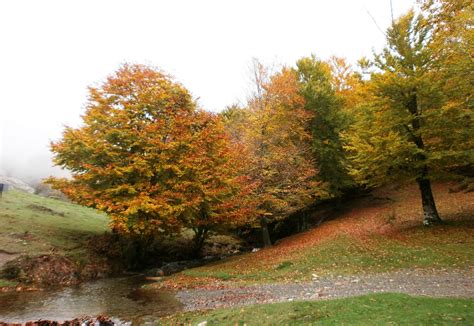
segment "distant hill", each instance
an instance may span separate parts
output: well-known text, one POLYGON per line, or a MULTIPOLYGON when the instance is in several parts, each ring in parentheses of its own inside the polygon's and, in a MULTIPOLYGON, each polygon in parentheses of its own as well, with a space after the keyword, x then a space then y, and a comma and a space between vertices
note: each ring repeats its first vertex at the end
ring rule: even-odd
POLYGON ((8 185, 8 189, 15 189, 19 191, 30 193, 34 193, 34 188, 29 185, 25 182, 17 178, 3 175, 0 175, 0 183, 8 185))

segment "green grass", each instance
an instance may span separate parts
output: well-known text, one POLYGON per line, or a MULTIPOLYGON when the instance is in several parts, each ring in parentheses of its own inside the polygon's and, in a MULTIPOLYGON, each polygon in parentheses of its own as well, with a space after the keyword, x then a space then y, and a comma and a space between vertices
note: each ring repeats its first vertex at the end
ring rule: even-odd
POLYGON ((85 249, 85 242, 92 236, 100 234, 108 230, 108 217, 94 210, 70 203, 54 199, 46 198, 36 195, 14 191, 10 191, 3 194, 3 198, 0 199, 0 248, 5 251, 11 253, 27 254, 32 256, 54 251, 61 254, 81 256, 85 249))
MULTIPOLYGON (((212 277, 218 279, 226 281, 237 277, 226 272, 220 271, 214 271, 216 272, 212 272, 212 277)), ((198 270, 194 269, 190 269, 184 271, 185 274, 190 276, 197 277, 209 277, 209 273, 205 272, 201 272, 198 270)))
POLYGON ((5 287, 14 287, 18 285, 18 282, 14 281, 7 280, 3 279, 0 278, 0 288, 5 287))
POLYGON ((421 228, 406 232, 405 238, 401 239, 372 235, 362 239, 348 235, 342 235, 322 241, 315 246, 302 246, 299 252, 285 253, 285 246, 278 254, 278 246, 272 249, 276 253, 260 258, 251 259, 251 254, 231 258, 226 261, 184 271, 183 275, 194 277, 212 277, 219 279, 247 283, 275 282, 289 280, 310 280, 313 273, 321 276, 348 275, 384 272, 410 268, 467 268, 474 264, 474 240, 472 236, 472 227, 463 231, 463 226, 452 226, 446 225, 443 238, 438 240, 432 229, 421 228))
POLYGON ((330 241, 326 241, 308 250, 305 255, 298 258, 298 264, 291 266, 293 271, 303 273, 316 272, 324 276, 329 270, 333 274, 356 274, 364 272, 382 272, 407 268, 441 268, 445 267, 456 268, 469 267, 474 261, 474 243, 468 240, 468 235, 466 234, 466 242, 439 243, 435 241, 417 245, 414 238, 407 242, 373 235, 363 240, 348 236, 340 236, 330 241))
POLYGON ((195 325, 206 320, 208 326, 215 325, 347 325, 474 325, 474 300, 464 299, 417 297, 400 294, 385 293, 326 301, 306 301, 259 305, 230 309, 215 310, 209 312, 185 313, 163 320, 161 324, 173 324, 195 325))

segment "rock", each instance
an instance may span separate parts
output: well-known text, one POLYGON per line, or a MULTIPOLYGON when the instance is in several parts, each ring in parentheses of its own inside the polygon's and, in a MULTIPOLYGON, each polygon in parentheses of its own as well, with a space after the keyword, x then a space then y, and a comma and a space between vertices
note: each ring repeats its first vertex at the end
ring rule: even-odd
POLYGON ((57 199, 65 201, 67 201, 67 197, 61 192, 58 190, 53 189, 49 184, 46 184, 41 182, 35 186, 35 194, 45 197, 57 199))
POLYGON ((156 282, 164 280, 163 279, 163 278, 159 276, 151 277, 153 276, 147 276, 146 275, 145 280, 152 281, 156 282))
POLYGON ((207 325, 207 321, 204 321, 199 323, 198 322, 197 326, 206 326, 207 325))
POLYGON ((206 262, 203 260, 187 260, 185 261, 179 261, 168 263, 164 265, 160 268, 163 274, 163 275, 167 276, 173 274, 183 271, 183 270, 195 267, 201 266, 206 262))
POLYGON ((147 278, 154 278, 166 276, 180 272, 187 269, 196 267, 201 266, 212 261, 218 260, 216 257, 207 257, 203 259, 188 260, 171 262, 170 263, 166 263, 160 268, 155 268, 147 270, 145 274, 147 278))
POLYGON ((253 253, 256 252, 257 252, 261 249, 259 248, 253 248, 251 252, 253 253))
POLYGON ((148 277, 160 277, 164 276, 164 273, 162 269, 160 268, 154 268, 146 271, 145 274, 148 277))

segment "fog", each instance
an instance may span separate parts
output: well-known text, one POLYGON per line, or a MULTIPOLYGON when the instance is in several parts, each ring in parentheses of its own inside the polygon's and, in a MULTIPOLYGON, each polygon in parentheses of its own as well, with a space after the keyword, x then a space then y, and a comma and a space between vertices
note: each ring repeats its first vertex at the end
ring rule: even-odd
MULTIPOLYGON (((382 31, 391 23, 390 0, 349 0, 317 1, 311 0, 273 1, 131 1, 104 0, 98 1, 25 1, 0 1, 0 152, 0 173, 21 178, 32 184, 50 175, 68 175, 65 171, 52 166, 49 142, 60 138, 64 125, 79 126, 87 97, 87 86, 98 84, 125 62, 152 64, 173 75, 191 91, 201 106, 209 110, 218 111, 230 104, 244 101, 248 87, 248 68, 253 57, 264 62, 291 65, 299 58, 313 53, 324 59, 332 55, 345 56, 351 63, 379 48, 385 43, 382 31)), ((395 17, 410 8, 414 0, 392 0, 395 17)))
POLYGON ((55 138, 60 135, 60 128, 56 128, 56 135, 50 130, 45 129, 40 126, 37 127, 33 124, 23 124, 17 121, 9 121, 7 125, 2 126, 2 140, 1 157, 2 161, 1 164, 0 175, 14 176, 23 180, 31 185, 35 185, 42 179, 51 175, 68 177, 70 175, 65 171, 58 167, 53 166, 49 149, 49 139, 55 138))

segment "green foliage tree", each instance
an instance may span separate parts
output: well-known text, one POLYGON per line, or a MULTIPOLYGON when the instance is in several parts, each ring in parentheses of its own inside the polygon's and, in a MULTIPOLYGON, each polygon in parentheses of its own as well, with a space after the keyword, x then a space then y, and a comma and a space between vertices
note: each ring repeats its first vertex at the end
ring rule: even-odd
POLYGON ((348 124, 348 120, 343 108, 343 96, 338 96, 337 91, 347 87, 342 79, 346 78, 347 68, 345 72, 341 71, 341 75, 339 79, 334 78, 330 64, 326 62, 319 60, 314 56, 299 59, 297 63, 297 72, 299 77, 300 87, 300 92, 305 101, 304 108, 311 113, 312 117, 310 125, 312 140, 312 147, 318 171, 318 178, 326 185, 329 195, 333 197, 340 196, 344 190, 352 187, 354 183, 346 168, 347 164, 344 150, 340 137, 340 133, 348 124))

